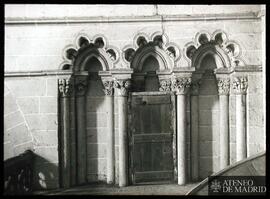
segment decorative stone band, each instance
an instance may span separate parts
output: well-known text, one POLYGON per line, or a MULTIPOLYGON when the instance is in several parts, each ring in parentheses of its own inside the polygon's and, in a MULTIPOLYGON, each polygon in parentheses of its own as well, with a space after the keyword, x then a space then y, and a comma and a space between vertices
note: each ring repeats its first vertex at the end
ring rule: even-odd
POLYGON ((164 80, 160 80, 160 86, 159 90, 162 91, 171 91, 171 80, 169 79, 162 79, 164 80))
POLYGON ((194 95, 198 95, 199 93, 199 89, 201 84, 201 80, 194 80, 196 81, 192 81, 191 86, 191 94, 194 95))
POLYGON ((76 78, 76 82, 75 87, 76 95, 81 96, 85 95, 85 94, 87 90, 88 82, 87 83, 87 78, 76 78))
POLYGON ((114 95, 113 94, 114 81, 112 80, 110 81, 103 81, 103 86, 104 84, 105 89, 103 89, 103 90, 105 94, 105 95, 110 96, 114 95))
POLYGON ((248 85, 248 81, 246 76, 240 76, 238 77, 234 77, 232 84, 232 87, 235 94, 246 94, 247 89, 248 85))
POLYGON ((218 91, 219 95, 228 95, 230 91, 230 78, 217 78, 218 91))
POLYGON ((58 81, 58 85, 59 91, 62 97, 67 97, 71 94, 72 90, 70 79, 59 79, 58 81))
POLYGON ((171 84, 172 91, 176 92, 176 95, 182 94, 186 94, 188 92, 189 88, 191 85, 191 77, 176 77, 178 78, 173 78, 171 82, 172 86, 171 84))
POLYGON ((125 79, 127 80, 115 80, 114 83, 114 88, 117 88, 118 90, 118 95, 121 96, 127 96, 128 94, 128 92, 131 86, 131 80, 129 79, 125 79))

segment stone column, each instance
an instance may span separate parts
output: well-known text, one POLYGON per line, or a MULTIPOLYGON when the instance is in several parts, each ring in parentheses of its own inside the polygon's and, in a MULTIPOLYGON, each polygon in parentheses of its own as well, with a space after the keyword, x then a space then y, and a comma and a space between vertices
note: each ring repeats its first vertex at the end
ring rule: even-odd
POLYGON ((199 119, 198 102, 198 98, 199 90, 200 80, 195 80, 197 81, 193 81, 191 85, 191 177, 192 181, 198 181, 199 179, 199 119))
POLYGON ((60 158, 62 162, 61 165, 61 180, 62 182, 61 187, 66 188, 70 187, 70 163, 71 159, 70 142, 70 133, 69 128, 70 130, 70 125, 69 102, 70 102, 69 98, 71 91, 70 79, 59 79, 58 82, 59 90, 61 98, 62 109, 61 113, 62 119, 61 118, 62 124, 61 126, 62 130, 61 140, 60 144, 61 148, 60 150, 61 158, 60 158))
POLYGON ((77 120, 77 150, 77 170, 78 168, 77 175, 77 180, 78 184, 83 184, 87 182, 87 151, 86 120, 86 104, 85 95, 87 90, 88 82, 87 80, 88 76, 87 76, 79 75, 81 76, 76 76, 76 82, 75 86, 76 92, 76 106, 77 112, 76 116, 77 120))
POLYGON ((230 82, 230 78, 222 77, 224 78, 219 77, 221 78, 217 78, 218 91, 219 95, 219 115, 220 113, 219 120, 220 120, 219 124, 219 128, 220 132, 219 131, 220 142, 219 140, 220 148, 220 169, 223 169, 229 165, 229 115, 229 102, 230 82))
POLYGON ((246 93, 248 85, 247 78, 248 77, 241 76, 239 77, 235 77, 232 84, 233 91, 235 92, 236 96, 236 160, 239 161, 246 158, 247 156, 247 152, 246 123, 246 93))
POLYGON ((105 88, 104 91, 106 96, 105 99, 105 103, 107 103, 108 107, 107 111, 108 117, 107 116, 108 127, 106 136, 107 138, 107 147, 106 145, 107 151, 106 149, 107 155, 107 183, 109 184, 113 184, 114 182, 114 175, 115 177, 114 170, 114 145, 114 109, 113 104, 114 106, 113 89, 113 83, 112 79, 111 81, 105 80, 107 81, 103 81, 103 84, 105 88))
POLYGON ((191 78, 189 77, 179 77, 172 79, 172 91, 176 91, 175 92, 177 96, 177 156, 178 178, 178 183, 179 185, 183 185, 187 183, 187 143, 186 112, 186 95, 191 84, 191 78))
POLYGON ((132 82, 128 79, 124 79, 126 80, 115 80, 115 84, 114 85, 117 90, 118 94, 118 98, 119 116, 119 187, 123 187, 128 185, 128 149, 127 131, 128 133, 127 124, 127 102, 128 90, 132 82))

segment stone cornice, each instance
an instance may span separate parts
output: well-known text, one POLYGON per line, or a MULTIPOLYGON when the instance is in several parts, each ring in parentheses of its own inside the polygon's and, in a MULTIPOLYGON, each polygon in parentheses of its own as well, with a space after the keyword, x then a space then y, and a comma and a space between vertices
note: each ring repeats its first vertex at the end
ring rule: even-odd
POLYGON ((5 17, 5 25, 28 24, 59 24, 64 23, 62 24, 75 23, 103 23, 124 22, 122 23, 129 22, 147 22, 182 21, 196 21, 219 20, 255 20, 260 19, 261 15, 257 13, 250 12, 248 13, 241 13, 219 14, 205 14, 183 15, 164 15, 142 16, 131 17, 129 16, 107 17, 64 17, 66 18, 60 17, 50 18, 46 17, 32 18, 27 18, 5 17))

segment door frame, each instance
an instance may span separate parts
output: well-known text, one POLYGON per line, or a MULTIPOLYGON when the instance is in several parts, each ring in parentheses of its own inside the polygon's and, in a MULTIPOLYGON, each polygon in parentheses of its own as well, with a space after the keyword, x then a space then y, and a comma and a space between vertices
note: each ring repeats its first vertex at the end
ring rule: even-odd
MULTIPOLYGON (((176 124, 176 97, 173 91, 148 91, 146 92, 131 92, 129 93, 128 102, 128 127, 132 122, 132 117, 131 108, 132 96, 153 96, 170 95, 172 107, 172 112, 171 110, 173 133, 172 147, 173 163, 173 183, 177 183, 177 151, 176 124)), ((134 183, 133 176, 133 172, 134 168, 133 167, 133 157, 132 146, 133 148, 132 141, 132 135, 131 128, 128 128, 128 147, 127 145, 128 151, 128 178, 129 184, 135 185, 136 184, 143 184, 141 183, 134 183)))

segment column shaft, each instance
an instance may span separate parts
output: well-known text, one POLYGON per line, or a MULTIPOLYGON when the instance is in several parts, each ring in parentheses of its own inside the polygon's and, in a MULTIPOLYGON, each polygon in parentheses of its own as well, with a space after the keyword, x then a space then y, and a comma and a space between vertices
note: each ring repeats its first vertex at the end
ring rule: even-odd
POLYGON ((220 95, 219 98, 220 117, 220 169, 222 169, 229 165, 229 96, 227 95, 220 95))
POLYGON ((65 188, 70 187, 70 138, 69 140, 70 136, 69 129, 70 127, 69 122, 70 124, 69 112, 69 99, 68 97, 64 97, 62 98, 63 106, 63 126, 62 147, 62 151, 61 149, 62 155, 62 166, 61 170, 62 174, 62 186, 65 188))
POLYGON ((177 149, 178 169, 178 183, 179 185, 183 185, 186 184, 187 180, 187 168, 186 157, 187 159, 186 152, 186 148, 187 150, 186 143, 187 139, 186 130, 186 104, 185 95, 183 94, 179 95, 177 95, 177 149))
POLYGON ((244 94, 240 94, 236 95, 236 152, 237 150, 236 156, 236 160, 239 161, 247 157, 247 152, 246 133, 246 95, 244 94))
POLYGON ((127 97, 125 96, 120 96, 118 97, 119 109, 119 186, 122 187, 127 186, 127 143, 128 145, 127 140, 127 97))
POLYGON ((192 171, 191 173, 192 177, 192 181, 198 181, 199 173, 199 140, 198 135, 199 137, 198 115, 199 115, 198 110, 198 96, 196 95, 192 95, 191 98, 191 125, 191 158, 192 156, 191 163, 192 171))
POLYGON ((85 105, 85 96, 78 96, 76 100, 77 114, 77 140, 79 144, 77 144, 77 157, 78 163, 77 161, 78 167, 77 166, 78 172, 78 184, 81 184, 86 183, 87 175, 87 169, 86 164, 87 166, 86 153, 86 126, 85 119, 86 115, 85 114, 86 110, 85 105))
POLYGON ((113 96, 106 96, 106 100, 108 105, 107 117, 108 121, 108 125, 107 144, 107 183, 110 184, 114 183, 114 121, 113 102, 114 100, 113 96))

